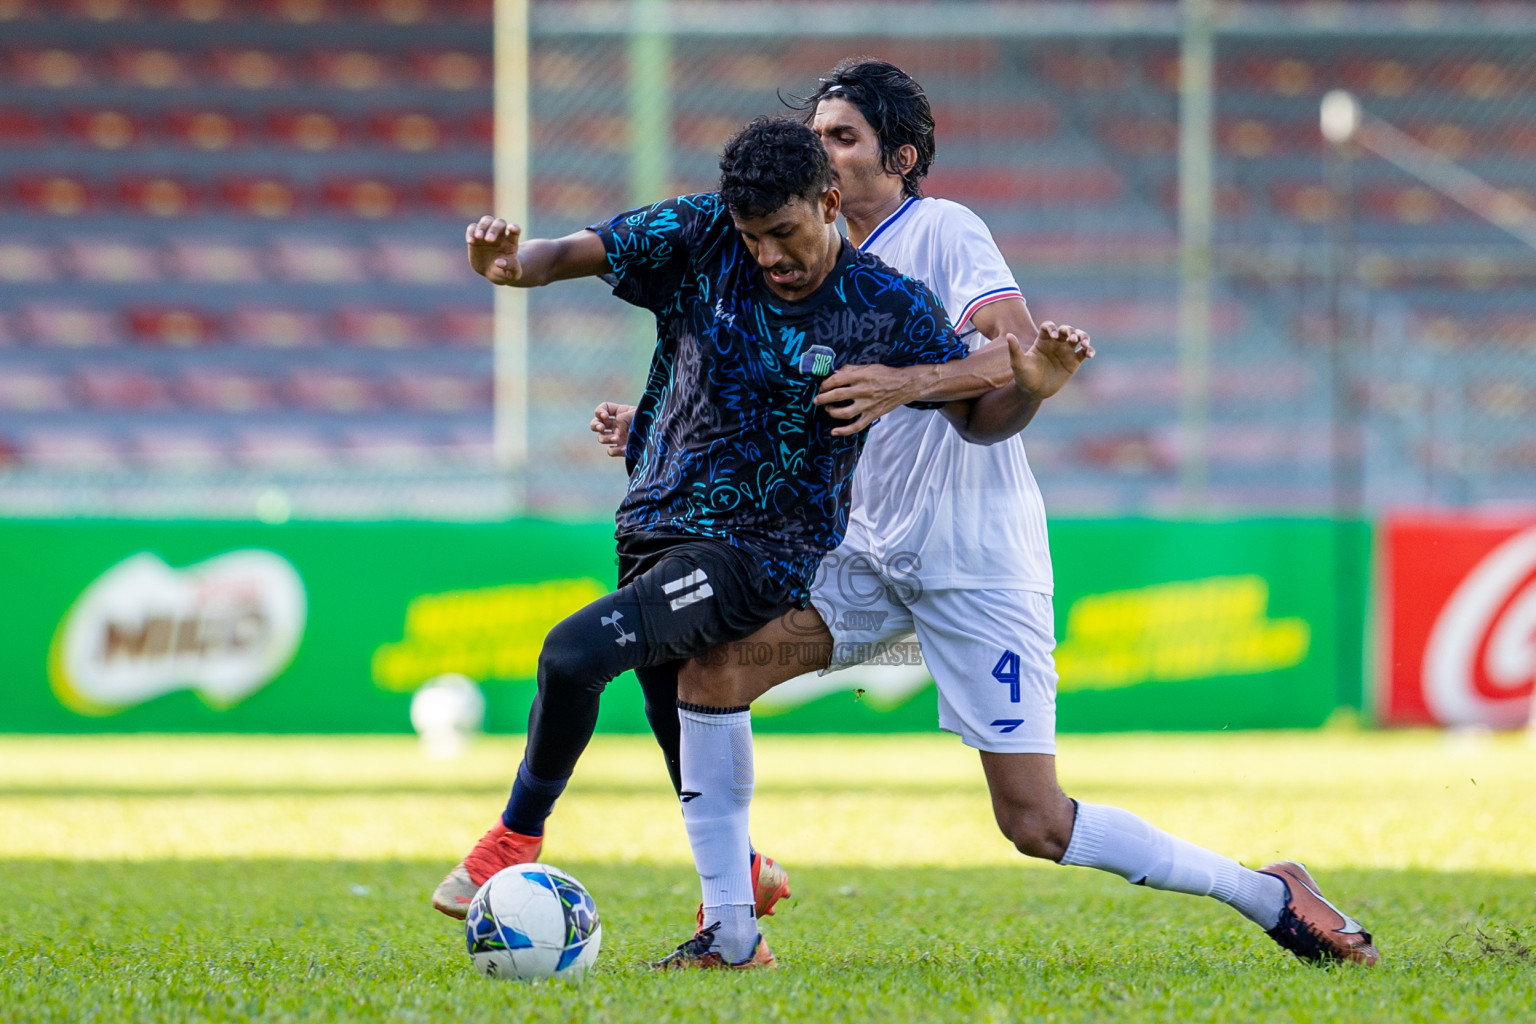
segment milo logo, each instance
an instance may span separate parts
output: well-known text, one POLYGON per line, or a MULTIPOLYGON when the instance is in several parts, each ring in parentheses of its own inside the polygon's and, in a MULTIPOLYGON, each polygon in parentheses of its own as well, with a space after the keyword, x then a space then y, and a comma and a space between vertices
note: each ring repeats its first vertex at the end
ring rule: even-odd
POLYGON ((177 570, 152 553, 139 553, 110 568, 81 594, 56 630, 49 656, 49 679, 62 704, 82 714, 110 714, 177 690, 192 690, 211 707, 224 708, 239 702, 272 681, 290 662, 303 634, 307 610, 305 589, 297 572, 285 559, 269 551, 241 549, 177 570))
POLYGON ((1439 721, 1449 724, 1481 724, 1497 727, 1516 727, 1526 723, 1536 670, 1536 527, 1515 534, 1483 557, 1456 587, 1436 618, 1426 645, 1422 671, 1425 702, 1439 721))

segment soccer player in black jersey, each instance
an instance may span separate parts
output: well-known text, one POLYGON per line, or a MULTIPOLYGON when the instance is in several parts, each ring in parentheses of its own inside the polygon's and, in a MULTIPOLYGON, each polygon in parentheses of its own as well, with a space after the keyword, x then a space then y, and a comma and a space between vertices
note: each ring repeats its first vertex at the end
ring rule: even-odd
MULTIPOLYGON (((961 359, 966 353, 931 291, 846 242, 835 227, 840 201, 820 139, 806 126, 792 120, 758 118, 729 141, 722 157, 720 191, 668 199, 559 239, 520 241, 520 228, 486 216, 465 232, 471 266, 494 284, 533 287, 571 278, 601 276, 620 297, 656 314, 658 342, 625 453, 631 481, 616 516, 620 588, 555 625, 542 648, 525 752, 504 814, 433 892, 434 907, 461 918, 478 886, 504 866, 537 860, 546 818, 593 734, 601 692, 611 679, 632 668, 645 692, 647 717, 664 750, 678 750, 677 670, 686 659, 745 636, 804 601, 821 557, 840 541, 847 523, 851 474, 864 438, 834 434, 838 422, 814 402, 820 383, 839 366, 857 362, 901 366, 961 359)), ((944 412, 978 438, 1011 434, 1034 405, 1011 384, 944 412)), ((678 764, 668 756, 674 787, 682 790, 678 764)))

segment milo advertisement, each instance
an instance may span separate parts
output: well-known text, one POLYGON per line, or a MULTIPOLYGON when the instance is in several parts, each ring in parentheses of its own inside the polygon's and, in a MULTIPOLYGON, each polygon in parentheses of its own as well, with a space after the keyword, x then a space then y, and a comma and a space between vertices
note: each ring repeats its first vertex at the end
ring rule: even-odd
MULTIPOLYGON (((424 683, 452 673, 477 681, 486 697, 488 730, 513 733, 525 728, 542 641, 550 626, 610 590, 616 574, 611 526, 523 520, 497 524, 12 522, 0 525, 0 673, 0 732, 160 731, 407 732, 410 697, 424 683)), ((1296 520, 1208 523, 1125 520, 1061 522, 1052 527, 1060 728, 1065 731, 1316 726, 1339 705, 1359 700, 1368 529, 1362 524, 1296 520)), ((936 728, 935 691, 918 643, 910 638, 881 646, 859 668, 791 680, 753 706, 759 731, 926 731, 936 728)), ((646 732, 639 690, 627 674, 609 684, 599 731, 646 732)), ((766 664, 787 654, 765 644, 739 643, 728 654, 766 664)), ((1003 682, 1013 670, 1002 660, 992 675, 1003 682)))

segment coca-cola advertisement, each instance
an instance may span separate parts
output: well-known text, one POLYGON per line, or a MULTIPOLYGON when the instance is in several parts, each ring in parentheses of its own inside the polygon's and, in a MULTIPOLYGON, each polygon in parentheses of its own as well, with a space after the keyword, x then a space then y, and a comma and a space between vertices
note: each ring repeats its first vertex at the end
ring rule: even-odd
POLYGON ((1514 728, 1528 724, 1536 675, 1536 518, 1502 519, 1441 515, 1393 517, 1382 530, 1380 611, 1382 648, 1377 714, 1382 724, 1468 726, 1514 728))

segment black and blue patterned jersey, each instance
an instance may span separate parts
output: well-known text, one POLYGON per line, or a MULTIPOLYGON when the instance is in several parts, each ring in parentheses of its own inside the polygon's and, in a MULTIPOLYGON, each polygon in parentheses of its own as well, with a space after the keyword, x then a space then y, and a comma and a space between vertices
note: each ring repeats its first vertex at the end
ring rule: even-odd
POLYGON ((618 296, 656 314, 658 341, 625 451, 631 481, 616 516, 618 535, 644 531, 713 537, 760 554, 771 577, 802 601, 821 557, 840 542, 846 527, 851 477, 865 436, 834 437, 831 430, 841 423, 812 402, 823 379, 845 363, 878 363, 896 366, 949 361, 968 352, 952 331, 942 305, 922 283, 902 275, 843 239, 835 267, 815 293, 792 303, 772 294, 716 192, 670 199, 593 226, 607 249, 610 271, 604 278, 618 296))

